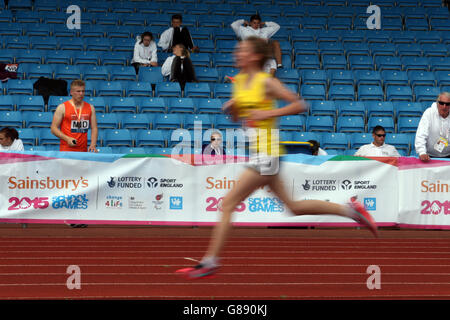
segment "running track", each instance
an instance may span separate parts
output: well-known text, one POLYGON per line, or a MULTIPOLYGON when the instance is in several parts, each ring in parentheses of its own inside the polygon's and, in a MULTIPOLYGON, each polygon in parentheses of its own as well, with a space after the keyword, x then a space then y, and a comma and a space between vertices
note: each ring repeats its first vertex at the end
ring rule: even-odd
POLYGON ((450 231, 438 231, 381 230, 381 237, 375 240, 367 230, 345 229, 284 229, 234 228, 226 247, 222 261, 223 267, 217 277, 195 281, 187 281, 173 273, 177 269, 192 265, 203 255, 209 240, 210 228, 125 227, 91 226, 85 229, 74 229, 61 225, 29 225, 26 229, 17 224, 0 224, 0 299, 201 299, 205 300, 236 299, 242 300, 305 299, 450 299, 450 231), (81 271, 81 290, 69 290, 66 284, 70 275, 66 272, 69 265, 77 265, 81 271), (377 265, 381 271, 381 289, 368 290, 366 282, 370 275, 366 272, 369 265, 377 265))

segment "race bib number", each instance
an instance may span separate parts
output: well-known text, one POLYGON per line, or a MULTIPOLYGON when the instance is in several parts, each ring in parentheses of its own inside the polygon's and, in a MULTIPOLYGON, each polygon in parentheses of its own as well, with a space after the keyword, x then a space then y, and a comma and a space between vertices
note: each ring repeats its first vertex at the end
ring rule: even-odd
POLYGON ((89 120, 85 120, 81 119, 82 120, 72 120, 71 123, 71 132, 74 133, 87 133, 89 128, 89 120))

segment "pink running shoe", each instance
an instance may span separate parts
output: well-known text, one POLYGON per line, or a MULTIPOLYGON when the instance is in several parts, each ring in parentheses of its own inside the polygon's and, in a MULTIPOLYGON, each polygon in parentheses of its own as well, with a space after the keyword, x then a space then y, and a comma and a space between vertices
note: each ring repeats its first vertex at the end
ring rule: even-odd
POLYGON ((187 279, 191 280, 204 278, 210 278, 214 277, 215 274, 219 268, 220 267, 207 267, 202 264, 199 264, 193 267, 180 269, 176 271, 176 273, 181 275, 187 279))
POLYGON ((373 233, 375 237, 378 237, 378 233, 376 223, 372 217, 361 203, 357 201, 357 197, 355 196, 350 199, 350 203, 349 204, 350 208, 352 208, 355 214, 356 215, 352 218, 360 224, 365 226, 373 233))

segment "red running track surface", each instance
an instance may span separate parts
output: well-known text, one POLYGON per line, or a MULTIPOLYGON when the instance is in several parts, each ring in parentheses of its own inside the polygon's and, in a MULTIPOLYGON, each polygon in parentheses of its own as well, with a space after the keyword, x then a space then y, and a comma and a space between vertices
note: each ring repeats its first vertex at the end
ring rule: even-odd
POLYGON ((31 225, 24 229, 19 225, 0 225, 0 299, 204 299, 274 300, 304 299, 450 299, 450 231, 436 231, 381 230, 380 238, 374 239, 367 230, 345 229, 290 229, 234 228, 223 254, 221 271, 215 278, 190 281, 182 278, 174 273, 177 269, 194 265, 202 256, 208 244, 211 229, 206 227, 199 228, 125 227, 91 226, 85 229, 73 229, 66 226, 31 225), (66 269, 72 265, 78 266, 80 270, 81 289, 69 289, 66 284, 70 276, 66 269), (366 269, 372 265, 380 268, 380 289, 368 289, 367 282, 370 276, 366 269))

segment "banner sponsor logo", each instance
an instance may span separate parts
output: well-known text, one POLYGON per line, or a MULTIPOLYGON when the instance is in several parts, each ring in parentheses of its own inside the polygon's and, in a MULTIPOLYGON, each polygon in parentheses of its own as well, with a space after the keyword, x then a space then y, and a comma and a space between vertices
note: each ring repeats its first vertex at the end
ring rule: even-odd
POLYGON ((173 210, 182 210, 183 208, 183 197, 179 196, 171 196, 169 200, 170 204, 170 209, 173 210))
POLYGON ((159 194, 155 196, 155 200, 153 201, 154 207, 154 208, 158 210, 162 209, 163 201, 162 202, 163 196, 163 194, 159 194))
POLYGON ((78 179, 56 179, 49 177, 42 179, 31 179, 29 176, 24 179, 13 176, 8 178, 8 188, 12 190, 16 189, 25 190, 31 190, 35 189, 44 190, 51 190, 55 189, 75 191, 79 189, 86 188, 89 186, 88 179, 81 177, 78 179))
POLYGON ((371 197, 369 198, 364 198, 363 202, 364 204, 365 209, 369 211, 375 211, 376 209, 376 198, 371 197))
POLYGON ((105 204, 105 208, 110 209, 122 209, 123 205, 123 198, 122 196, 108 195, 106 198, 105 204))
POLYGON ((431 201, 429 200, 425 200, 421 202, 421 214, 426 215, 437 215, 442 214, 446 215, 450 214, 450 205, 449 201, 444 201, 442 202, 438 200, 431 201))
POLYGON ((63 195, 52 197, 52 207, 55 209, 69 209, 74 210, 78 209, 85 210, 88 208, 88 201, 89 201, 86 194, 81 194, 83 195, 63 195))
POLYGON ((448 193, 450 189, 449 184, 445 183, 441 183, 440 180, 435 181, 435 182, 427 180, 423 180, 422 182, 421 180, 421 192, 424 193, 448 193))
POLYGON ((19 198, 15 197, 11 197, 10 199, 9 197, 9 203, 11 204, 8 208, 8 210, 24 210, 29 208, 40 209, 44 209, 48 207, 49 205, 48 197, 36 197, 33 199, 31 199, 27 197, 19 198))
POLYGON ((146 202, 135 198, 134 196, 130 196, 128 199, 128 208, 131 209, 136 209, 143 210, 147 209, 147 205, 146 202))
POLYGON ((353 180, 345 179, 341 181, 332 179, 305 179, 304 183, 300 183, 301 187, 304 191, 314 191, 318 192, 325 191, 353 190, 370 189, 376 189, 377 185, 372 183, 370 180, 353 180))
POLYGON ((248 201, 248 208, 250 212, 276 213, 280 212, 284 212, 284 206, 283 204, 278 198, 274 197, 265 197, 261 198, 249 198, 248 201))
POLYGON ((164 188, 182 188, 184 184, 180 183, 177 183, 177 179, 173 178, 161 178, 159 179, 155 177, 151 177, 147 179, 147 186, 150 188, 157 188, 155 187, 164 188))
POLYGON ((143 187, 142 178, 140 177, 135 177, 129 176, 131 177, 124 176, 126 177, 110 177, 110 180, 106 182, 110 188, 129 189, 138 189, 143 187))

